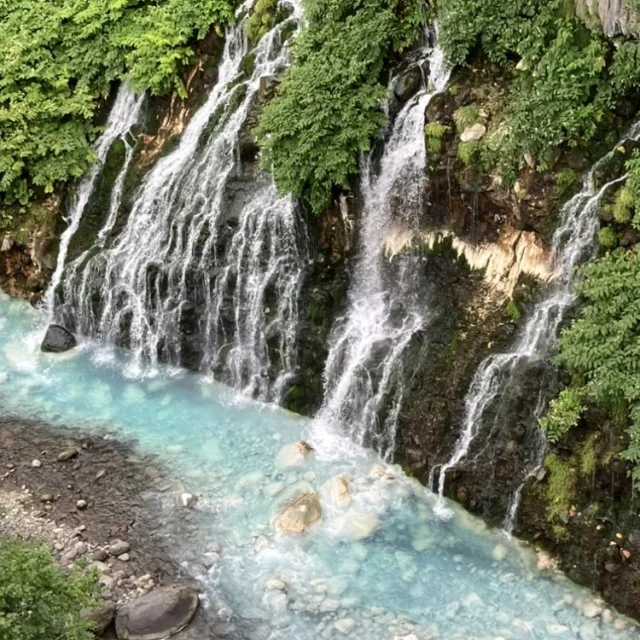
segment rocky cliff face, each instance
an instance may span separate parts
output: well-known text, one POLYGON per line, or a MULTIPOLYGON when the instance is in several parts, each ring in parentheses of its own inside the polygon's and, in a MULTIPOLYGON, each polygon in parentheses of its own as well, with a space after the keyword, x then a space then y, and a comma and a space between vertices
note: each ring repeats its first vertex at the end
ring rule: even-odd
POLYGON ((611 37, 622 35, 631 36, 640 36, 640 19, 637 9, 632 9, 632 0, 576 0, 576 11, 589 27, 602 29, 606 36, 611 37))

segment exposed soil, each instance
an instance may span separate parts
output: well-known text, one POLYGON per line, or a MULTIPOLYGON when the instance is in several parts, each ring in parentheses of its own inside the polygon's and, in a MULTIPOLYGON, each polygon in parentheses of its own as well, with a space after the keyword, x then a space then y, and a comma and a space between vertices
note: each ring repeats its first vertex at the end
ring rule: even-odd
MULTIPOLYGON (((175 503, 176 492, 182 490, 180 483, 169 479, 167 470, 151 457, 136 457, 133 443, 118 442, 111 437, 97 437, 68 432, 35 422, 0 418, 0 536, 42 540, 51 548, 58 563, 67 567, 82 558, 100 571, 106 599, 121 604, 147 592, 155 586, 177 582, 186 583, 198 588, 198 582, 179 564, 184 555, 184 539, 198 536, 193 513, 175 503), (125 555, 113 556, 108 549, 118 540, 129 544, 130 548, 125 555), (64 452, 75 452, 69 460, 59 461, 57 457, 64 452)), ((201 607, 194 622, 184 631, 174 637, 180 640, 196 640, 220 637, 212 616, 201 607)), ((203 568, 195 563, 192 567, 199 571, 203 568)))

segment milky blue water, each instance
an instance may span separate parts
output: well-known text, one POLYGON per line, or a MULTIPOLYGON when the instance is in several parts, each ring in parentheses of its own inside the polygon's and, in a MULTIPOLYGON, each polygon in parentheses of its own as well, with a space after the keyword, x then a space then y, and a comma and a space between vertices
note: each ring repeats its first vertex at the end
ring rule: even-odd
MULTIPOLYGON (((553 570, 538 571, 535 552, 492 531, 457 507, 453 518, 446 523, 434 516, 435 496, 394 467, 383 466, 372 453, 354 447, 340 461, 324 459, 320 451, 302 459, 291 458, 288 447, 305 437, 310 421, 278 409, 254 403, 209 380, 171 369, 158 369, 144 379, 127 378, 126 356, 89 343, 61 356, 39 353, 40 317, 29 305, 0 296, 0 415, 9 413, 102 434, 107 430, 136 439, 142 452, 158 454, 188 489, 199 496, 193 513, 213 516, 195 520, 206 529, 199 532, 210 569, 200 575, 206 587, 205 601, 223 620, 248 620, 243 637, 258 640, 310 640, 318 638, 445 640, 559 638, 622 640, 639 637, 636 626, 553 570), (303 536, 289 536, 275 530, 273 519, 281 502, 301 490, 319 492, 323 517, 303 536), (326 483, 342 473, 350 493, 336 498, 326 483)), ((181 541, 186 558, 190 541, 181 541)), ((165 495, 172 505, 178 496, 165 495)))

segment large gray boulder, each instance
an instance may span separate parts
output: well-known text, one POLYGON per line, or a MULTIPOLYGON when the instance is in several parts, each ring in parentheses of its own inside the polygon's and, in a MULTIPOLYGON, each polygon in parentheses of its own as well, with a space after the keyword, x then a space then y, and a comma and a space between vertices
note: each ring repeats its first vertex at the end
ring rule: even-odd
POLYGON ((199 601, 197 591, 185 585, 175 584, 156 589, 120 609, 117 614, 115 623, 116 633, 119 640, 162 640, 175 634, 187 626, 195 614, 199 601))
POLYGON ((48 328, 42 343, 41 346, 41 351, 49 353, 60 353, 68 351, 76 347, 77 345, 77 341, 74 335, 67 329, 61 325, 51 324, 48 328))

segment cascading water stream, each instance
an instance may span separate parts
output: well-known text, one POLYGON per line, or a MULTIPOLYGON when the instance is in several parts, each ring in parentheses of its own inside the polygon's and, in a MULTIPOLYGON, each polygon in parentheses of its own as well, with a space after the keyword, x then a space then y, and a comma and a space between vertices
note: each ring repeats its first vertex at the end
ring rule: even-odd
MULTIPOLYGON (((252 52, 253 68, 248 79, 244 77, 248 51, 244 19, 228 31, 215 85, 204 105, 196 112, 182 134, 178 146, 150 170, 136 194, 123 232, 110 244, 73 267, 64 283, 64 301, 72 310, 77 330, 113 343, 125 343, 134 354, 130 373, 139 374, 163 361, 214 371, 226 382, 262 399, 277 400, 285 382, 295 369, 295 341, 298 318, 298 293, 306 264, 304 234, 300 232, 297 208, 291 197, 278 198, 271 180, 263 176, 234 188, 232 181, 240 177, 238 150, 242 128, 258 95, 262 78, 277 75, 289 62, 287 39, 300 25, 300 10, 297 2, 285 1, 292 14, 265 34, 252 52), (276 352, 279 366, 274 365, 272 352, 276 352)), ((237 12, 248 16, 252 2, 247 0, 237 12)), ((106 232, 98 237, 98 243, 105 243, 106 232)))
MULTIPOLYGON (((594 256, 597 250, 596 237, 600 204, 604 195, 613 185, 624 180, 624 176, 609 181, 600 188, 596 187, 596 174, 613 156, 621 144, 630 139, 637 140, 640 136, 640 124, 636 124, 613 149, 596 163, 584 178, 581 190, 566 203, 560 214, 560 225, 552 238, 552 259, 555 269, 555 282, 548 296, 536 305, 513 349, 509 352, 491 355, 483 361, 475 374, 465 399, 465 410, 461 433, 450 459, 440 467, 437 485, 440 515, 446 517, 450 512, 444 504, 445 475, 468 456, 471 447, 479 433, 485 429, 485 416, 490 408, 504 397, 519 368, 528 363, 545 360, 549 355, 557 339, 560 325, 578 298, 574 290, 575 269, 578 265, 594 256)), ((504 528, 510 533, 513 528, 521 492, 524 484, 542 463, 546 442, 541 430, 534 424, 534 438, 538 441, 536 459, 512 497, 504 528)), ((532 416, 534 423, 543 410, 547 400, 544 384, 539 383, 538 400, 532 416)))
POLYGON ((391 456, 394 448, 396 422, 402 399, 403 355, 412 338, 428 324, 429 318, 407 289, 413 274, 406 269, 401 270, 399 280, 391 283, 385 277, 386 258, 383 252, 383 239, 393 221, 403 217, 409 225, 422 208, 426 184, 426 152, 424 140, 424 113, 431 99, 445 88, 449 75, 442 51, 434 44, 438 32, 434 29, 425 34, 427 42, 416 63, 421 67, 428 62, 429 72, 424 88, 404 106, 395 119, 385 145, 378 171, 373 151, 363 162, 361 187, 363 202, 359 252, 349 295, 348 311, 333 330, 330 349, 324 372, 325 400, 315 420, 314 440, 323 442, 322 450, 343 449, 349 441, 373 446, 385 457, 391 456), (380 411, 386 403, 390 403, 383 426, 378 425, 380 411))
MULTIPOLYGON (((131 149, 126 138, 133 126, 139 122, 145 95, 136 95, 124 82, 119 88, 115 101, 108 118, 104 133, 99 137, 94 146, 97 160, 86 177, 80 181, 74 201, 68 216, 68 227, 61 236, 57 264, 43 302, 45 317, 49 320, 53 319, 55 308, 55 293, 62 280, 68 251, 70 243, 78 229, 83 215, 96 186, 96 182, 102 170, 109 151, 116 140, 123 140, 128 149, 131 149)), ((117 180, 123 179, 126 170, 122 170, 117 180)), ((122 190, 122 182, 119 187, 120 198, 122 190)), ((115 197, 117 189, 113 189, 115 197)), ((114 202, 112 197, 112 207, 114 202)))

